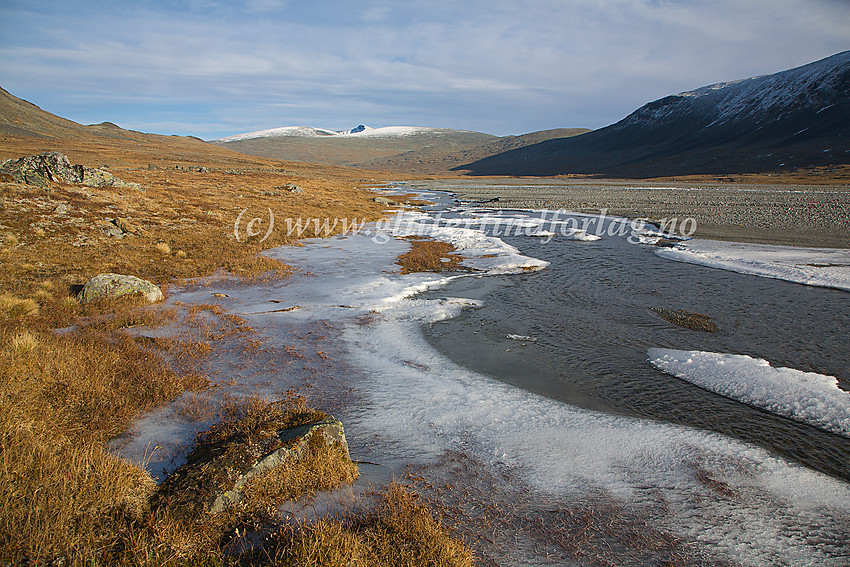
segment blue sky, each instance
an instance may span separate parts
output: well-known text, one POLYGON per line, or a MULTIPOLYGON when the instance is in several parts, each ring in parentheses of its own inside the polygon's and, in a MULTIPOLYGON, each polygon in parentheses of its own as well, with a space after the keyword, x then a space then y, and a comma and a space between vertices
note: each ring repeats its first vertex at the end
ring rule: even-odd
POLYGON ((850 49, 850 2, 843 0, 360 0, 139 1, 131 3, 80 0, 59 2, 4 0, 0 3, 0 87, 58 115, 86 124, 110 121, 127 128, 156 133, 194 135, 205 139, 292 124, 347 130, 361 123, 376 127, 394 125, 449 127, 506 135, 559 127, 601 127, 616 121, 650 100, 712 83, 780 71, 850 49))

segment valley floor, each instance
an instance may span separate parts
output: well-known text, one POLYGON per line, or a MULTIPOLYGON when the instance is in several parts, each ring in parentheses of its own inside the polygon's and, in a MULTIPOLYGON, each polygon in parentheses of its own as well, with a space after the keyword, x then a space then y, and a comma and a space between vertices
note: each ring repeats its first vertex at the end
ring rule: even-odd
POLYGON ((435 184, 456 193, 460 200, 474 202, 490 201, 486 206, 503 209, 531 209, 566 210, 597 215, 601 213, 636 218, 646 218, 672 230, 700 238, 769 244, 833 248, 850 248, 850 186, 775 185, 705 182, 686 183, 635 180, 619 181, 576 179, 538 179, 490 178, 473 180, 461 179, 439 181, 435 184))

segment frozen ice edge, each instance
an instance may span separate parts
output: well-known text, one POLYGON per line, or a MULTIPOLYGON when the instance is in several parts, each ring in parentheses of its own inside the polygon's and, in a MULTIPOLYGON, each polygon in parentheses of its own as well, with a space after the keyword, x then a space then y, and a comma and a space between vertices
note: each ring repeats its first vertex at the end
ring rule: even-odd
POLYGON ((772 367, 768 361, 744 355, 652 348, 647 351, 651 364, 664 372, 726 397, 842 435, 850 437, 850 393, 841 390, 835 377, 783 367, 772 367))
POLYGON ((700 240, 695 239, 672 247, 654 251, 658 256, 667 259, 733 271, 739 273, 783 280, 795 283, 850 291, 850 250, 842 249, 826 249, 700 240))

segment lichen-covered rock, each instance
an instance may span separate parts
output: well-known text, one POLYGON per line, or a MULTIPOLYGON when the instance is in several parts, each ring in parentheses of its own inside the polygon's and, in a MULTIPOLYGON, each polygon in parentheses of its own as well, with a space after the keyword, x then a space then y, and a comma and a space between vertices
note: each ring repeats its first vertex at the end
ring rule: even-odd
POLYGON ((39 154, 5 161, 0 167, 5 172, 11 176, 14 181, 44 188, 47 186, 47 181, 52 181, 69 184, 79 183, 81 179, 80 175, 65 155, 59 152, 47 152, 39 154))
POLYGON ((47 189, 47 182, 51 181, 71 185, 82 185, 95 188, 103 188, 107 187, 140 189, 139 184, 128 183, 121 181, 105 170, 79 165, 73 165, 65 154, 54 151, 7 160, 0 165, 0 170, 4 178, 8 177, 15 182, 28 184, 47 189))
POLYGON ((162 291, 153 283, 134 276, 109 273, 105 273, 94 277, 87 282, 79 294, 78 299, 83 302, 117 298, 127 296, 141 295, 149 303, 160 301, 164 298, 162 291))
POLYGON ((126 182, 117 178, 113 179, 112 187, 118 189, 129 189, 144 192, 144 190, 139 183, 131 182, 126 182))
POLYGON ((92 168, 84 166, 76 166, 79 170, 81 179, 80 183, 86 186, 96 188, 100 188, 113 186, 115 179, 113 175, 109 172, 99 169, 92 168))
POLYGON ((176 470, 161 484, 153 501, 154 505, 167 505, 177 513, 197 518, 209 513, 213 515, 241 501, 243 489, 251 479, 282 464, 299 459, 306 453, 314 436, 322 436, 326 442, 337 445, 343 449, 345 457, 350 459, 343 424, 334 418, 328 416, 312 423, 279 430, 276 434, 261 439, 249 440, 244 439, 223 441, 211 447, 199 447, 189 455, 187 462, 176 470))

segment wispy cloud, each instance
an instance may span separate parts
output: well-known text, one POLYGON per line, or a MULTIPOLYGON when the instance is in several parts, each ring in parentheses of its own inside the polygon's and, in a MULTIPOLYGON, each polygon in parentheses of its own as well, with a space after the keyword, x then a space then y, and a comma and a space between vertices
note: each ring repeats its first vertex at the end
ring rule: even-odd
POLYGON ((379 126, 399 123, 470 128, 501 134, 564 126, 604 126, 649 100, 714 82, 782 70, 850 48, 846 35, 850 5, 827 0, 672 1, 646 0, 406 1, 370 1, 316 0, 308 4, 281 0, 149 2, 117 7, 91 2, 61 3, 8 1, 0 10, 5 29, 0 41, 0 86, 57 113, 82 122, 109 120, 144 130, 187 128, 179 132, 209 137, 242 131, 300 123, 339 129, 360 121, 379 126))

